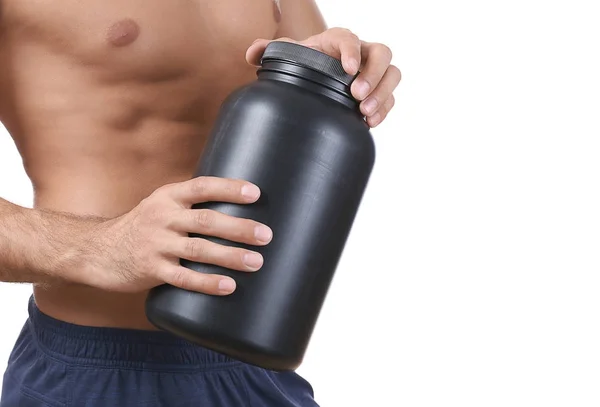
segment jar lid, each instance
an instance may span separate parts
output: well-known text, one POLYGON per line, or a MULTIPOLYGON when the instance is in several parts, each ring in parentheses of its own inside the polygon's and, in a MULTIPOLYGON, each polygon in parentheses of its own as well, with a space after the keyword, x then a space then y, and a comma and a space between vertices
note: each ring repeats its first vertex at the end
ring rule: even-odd
POLYGON ((315 49, 293 43, 280 41, 274 41, 268 44, 261 60, 261 64, 270 60, 290 62, 319 72, 348 86, 353 82, 355 76, 346 73, 342 65, 341 61, 315 49))

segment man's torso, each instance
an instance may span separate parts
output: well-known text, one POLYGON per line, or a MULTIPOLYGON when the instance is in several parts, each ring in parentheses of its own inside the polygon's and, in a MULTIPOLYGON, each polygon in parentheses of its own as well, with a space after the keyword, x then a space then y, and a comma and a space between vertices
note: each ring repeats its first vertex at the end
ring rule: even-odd
MULTIPOLYGON (((166 2, 157 0, 100 1, 96 0, 49 2, 30 0, 0 0, 0 119, 14 139, 34 188, 35 207, 84 215, 113 217, 126 213, 159 186, 191 177, 221 102, 235 88, 253 80, 256 70, 244 61, 245 50, 257 38, 274 38, 278 27, 278 10, 273 0, 174 0, 166 2)), ((92 288, 63 284, 35 290, 36 300, 42 311, 62 320, 83 325, 150 328, 143 311, 145 293, 130 295, 101 292, 92 288)))

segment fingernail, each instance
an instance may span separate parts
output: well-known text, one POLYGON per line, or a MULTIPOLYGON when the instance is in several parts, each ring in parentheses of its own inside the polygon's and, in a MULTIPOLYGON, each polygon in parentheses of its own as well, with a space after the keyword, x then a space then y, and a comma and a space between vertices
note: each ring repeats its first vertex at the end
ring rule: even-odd
POLYGON ((230 293, 234 291, 236 287, 236 286, 235 282, 231 279, 223 279, 219 281, 218 286, 219 290, 224 293, 230 293))
POLYGON ((242 187, 241 192, 244 197, 248 199, 255 200, 260 196, 260 189, 256 186, 252 184, 247 184, 242 187))
POLYGON ((270 242, 272 238, 273 234, 272 230, 269 227, 262 225, 256 227, 254 233, 255 237, 259 242, 266 243, 270 242))
POLYGON ((368 115, 372 114, 376 109, 378 104, 376 99, 372 98, 370 98, 365 101, 364 101, 362 105, 363 105, 364 112, 368 115))
POLYGON ((356 85, 356 96, 359 100, 363 100, 369 93, 370 89, 370 86, 367 81, 363 80, 357 80, 356 85))
POLYGON ((254 270, 258 270, 263 264, 263 260, 264 262, 262 255, 261 255, 257 253, 246 253, 243 257, 243 261, 245 265, 254 270))

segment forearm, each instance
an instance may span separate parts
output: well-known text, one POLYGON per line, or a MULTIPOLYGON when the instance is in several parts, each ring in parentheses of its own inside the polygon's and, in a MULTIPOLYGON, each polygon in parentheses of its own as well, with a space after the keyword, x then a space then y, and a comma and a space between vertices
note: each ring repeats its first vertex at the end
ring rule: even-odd
POLYGON ((26 208, 15 205, 0 198, 0 281, 11 282, 47 283, 56 280, 73 280, 85 260, 82 258, 91 229, 103 220, 98 218, 79 217, 72 215, 26 208))

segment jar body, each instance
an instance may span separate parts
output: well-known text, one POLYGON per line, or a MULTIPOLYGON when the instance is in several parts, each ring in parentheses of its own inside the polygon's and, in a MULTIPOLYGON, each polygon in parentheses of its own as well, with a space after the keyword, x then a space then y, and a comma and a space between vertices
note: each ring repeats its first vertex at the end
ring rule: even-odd
POLYGON ((224 103, 197 169, 196 176, 212 176, 248 180, 260 187, 262 194, 258 202, 246 205, 213 202, 198 205, 194 208, 208 208, 236 217, 253 219, 271 227, 275 237, 266 247, 252 247, 211 237, 202 237, 221 244, 245 247, 260 252, 264 258, 264 266, 256 273, 246 273, 183 260, 182 265, 198 272, 228 275, 236 280, 237 288, 233 294, 222 297, 190 292, 167 285, 154 288, 147 299, 146 312, 149 320, 158 327, 172 332, 193 342, 251 364, 274 370, 293 370, 300 365, 351 228, 372 169, 375 156, 374 144, 367 125, 356 111, 332 99, 287 81, 260 79, 233 93, 224 103))

